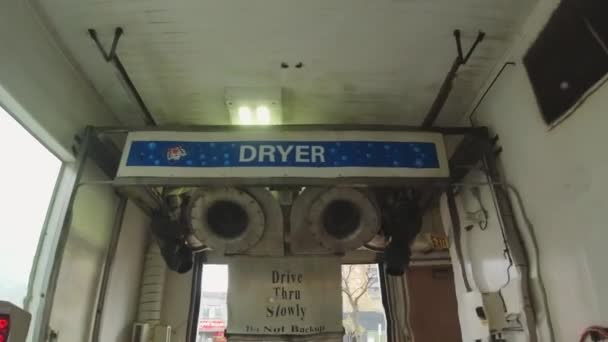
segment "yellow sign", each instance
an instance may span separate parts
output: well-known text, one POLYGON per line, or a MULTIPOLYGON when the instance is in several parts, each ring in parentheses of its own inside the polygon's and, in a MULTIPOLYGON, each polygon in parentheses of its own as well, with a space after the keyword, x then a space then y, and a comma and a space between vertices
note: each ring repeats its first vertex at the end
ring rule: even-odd
POLYGON ((432 243, 434 249, 449 249, 449 245, 447 237, 439 236, 435 235, 431 235, 431 239, 432 243))

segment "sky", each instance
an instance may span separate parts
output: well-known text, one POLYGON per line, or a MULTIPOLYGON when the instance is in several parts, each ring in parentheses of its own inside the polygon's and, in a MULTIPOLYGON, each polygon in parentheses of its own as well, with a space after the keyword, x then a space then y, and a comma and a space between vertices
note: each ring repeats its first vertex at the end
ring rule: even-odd
POLYGON ((61 161, 50 152, 33 137, 25 129, 0 107, 0 146, 6 146, 4 156, 0 162, 0 178, 2 185, 0 195, 0 300, 8 300, 21 307, 27 291, 27 285, 39 239, 49 205, 61 166, 61 161))
POLYGON ((203 292, 226 292, 228 285, 228 265, 217 265, 207 264, 203 266, 202 278, 202 282, 201 286, 203 292))

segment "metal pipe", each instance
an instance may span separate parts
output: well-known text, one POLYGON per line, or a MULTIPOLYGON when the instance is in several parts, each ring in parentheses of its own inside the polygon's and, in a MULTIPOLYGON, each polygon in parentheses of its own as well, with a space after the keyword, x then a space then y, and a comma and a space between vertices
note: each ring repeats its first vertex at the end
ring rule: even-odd
POLYGON ((194 264, 192 274, 192 284, 190 296, 190 303, 188 317, 186 335, 186 342, 196 342, 197 333, 201 298, 201 293, 202 289, 201 287, 203 268, 205 261, 205 253, 195 253, 194 264))
POLYGON ((98 342, 99 340, 102 314, 104 309, 107 288, 116 251, 120 235, 122 229, 122 225, 126 207, 128 201, 126 197, 121 196, 116 210, 116 214, 112 230, 111 238, 102 271, 101 280, 97 303, 96 307, 91 340, 93 342, 98 342))
MULTIPOLYGON (((511 202, 507 191, 503 188, 491 186, 492 195, 502 226, 505 241, 514 265, 519 268, 521 276, 520 287, 522 293, 523 309, 525 313, 525 319, 529 334, 529 341, 534 342, 538 341, 536 313, 533 306, 531 295, 529 267, 529 258, 518 226, 516 220, 511 202)), ((487 181, 491 182, 497 182, 504 183, 498 168, 494 154, 489 151, 484 154, 483 162, 486 170, 487 181)), ((546 301, 544 303, 547 314, 547 320, 550 327, 551 325, 550 316, 546 301)), ((532 237, 533 243, 535 243, 535 239, 531 228, 530 233, 532 237)), ((544 287, 541 279, 540 284, 544 289, 544 287)), ((550 333, 553 334, 552 328, 550 333)))
MULTIPOLYGON (((97 36, 97 32, 93 29, 89 29, 88 32, 90 36, 93 40, 98 48, 103 57, 106 62, 109 62, 111 58, 109 54, 106 53, 97 36)), ((115 39, 116 41, 116 36, 119 34, 123 34, 121 29, 119 33, 118 30, 115 33, 115 39)))
POLYGON ((514 62, 505 62, 499 71, 495 76, 490 84, 486 89, 482 95, 469 115, 468 119, 472 127, 476 125, 473 122, 473 116, 487 95, 497 81, 500 77, 508 65, 509 66, 514 66, 517 64, 514 62))
MULTIPOLYGON (((509 188, 513 186, 507 183, 497 182, 449 182, 449 185, 458 186, 472 187, 483 186, 487 186, 494 185, 509 188)), ((112 181, 85 181, 80 183, 79 182, 79 186, 83 185, 92 186, 105 186, 110 185, 115 186, 119 186, 122 184, 112 181)), ((424 186, 436 188, 435 187, 439 188, 443 188, 448 184, 429 184, 424 186)))
MULTIPOLYGON (((111 49, 108 55, 108 58, 111 59, 116 57, 116 50, 118 45, 119 39, 122 35, 124 32, 122 28, 121 27, 117 27, 115 30, 115 36, 112 43, 111 49)), ((101 46, 99 43, 98 46, 101 46)))
POLYGON ((379 280, 381 292, 381 297, 382 303, 385 313, 385 319, 386 325, 387 337, 386 341, 393 341, 394 332, 393 321, 393 316, 389 299, 390 294, 389 293, 387 283, 387 275, 384 267, 385 267, 383 262, 378 263, 379 280))
POLYGON ((454 34, 457 47, 458 56, 462 62, 464 59, 464 57, 462 47, 461 38, 461 34, 460 30, 456 29, 453 34, 454 34))
POLYGON ((128 74, 124 66, 117 55, 112 60, 113 65, 114 65, 122 77, 125 83, 138 104, 144 116, 144 120, 147 125, 153 126, 157 125, 152 115, 144 101, 128 74))
POLYGON ((453 236, 454 245, 463 279, 466 292, 471 292, 472 288, 467 275, 465 264, 463 257, 461 241, 461 226, 457 208, 456 206, 455 197, 452 187, 448 187, 446 191, 447 200, 449 213, 450 215, 450 220, 452 224, 453 236))
POLYGON ((485 33, 480 31, 477 36, 476 39, 471 47, 468 52, 466 56, 462 62, 462 64, 466 64, 471 56, 473 52, 477 46, 485 37, 485 33))
POLYGON ((120 60, 116 52, 119 40, 124 31, 121 27, 116 27, 114 36, 110 52, 107 53, 98 38, 97 33, 94 29, 89 29, 88 31, 91 38, 96 44, 106 62, 111 62, 117 70, 118 72, 131 94, 135 99, 143 114, 143 118, 146 125, 155 126, 157 125, 152 115, 140 94, 128 74, 124 66, 120 60))
POLYGON ((162 131, 181 132, 264 132, 319 131, 323 130, 344 131, 392 131, 415 132, 431 132, 440 133, 446 135, 465 135, 465 134, 484 137, 485 133, 484 128, 475 127, 453 126, 420 128, 420 126, 394 125, 357 125, 347 124, 343 125, 295 124, 293 125, 257 126, 219 125, 200 125, 176 126, 170 125, 154 127, 145 126, 119 127, 108 126, 104 127, 96 127, 95 132, 99 134, 123 134, 133 132, 158 132, 162 131))
POLYGON ((422 124, 423 129, 429 128, 433 125, 440 113, 446 102, 450 92, 451 92, 454 79, 456 78, 457 72, 462 63, 460 56, 457 56, 454 60, 451 67, 446 76, 434 101, 422 124))
MULTIPOLYGON (((506 183, 508 184, 503 184, 503 190, 507 189, 513 193, 519 208, 519 210, 523 219, 526 224, 530 238, 535 258, 535 265, 538 270, 540 266, 540 255, 537 241, 533 226, 523 204, 523 200, 518 190, 513 185, 506 183)), ((555 341, 554 332, 551 317, 548 306, 548 302, 546 289, 544 285, 544 281, 540 270, 537 275, 539 289, 541 292, 542 300, 545 310, 545 315, 550 337, 550 341, 555 341)), ((529 275, 526 280, 528 284, 522 284, 522 288, 529 288, 529 275)), ((527 274, 529 271, 529 266, 524 269, 527 274)))
POLYGON ((451 91, 453 82, 457 75, 459 68, 467 62, 478 45, 485 37, 485 33, 481 31, 477 35, 476 39, 469 50, 467 54, 463 59, 462 54, 462 50, 460 38, 460 31, 455 29, 454 34, 457 45, 458 53, 451 66, 429 111, 425 117, 421 127, 427 129, 434 125, 436 120, 444 106, 451 91))

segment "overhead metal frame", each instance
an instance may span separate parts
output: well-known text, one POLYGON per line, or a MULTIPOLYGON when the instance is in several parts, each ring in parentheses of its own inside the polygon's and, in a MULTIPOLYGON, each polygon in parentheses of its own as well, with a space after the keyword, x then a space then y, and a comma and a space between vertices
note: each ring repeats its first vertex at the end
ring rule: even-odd
MULTIPOLYGON (((113 180, 102 184, 115 186, 118 191, 131 195, 130 190, 139 189, 149 197, 142 202, 141 198, 132 198, 140 206, 147 200, 149 204, 155 201, 152 187, 164 185, 179 185, 179 182, 163 178, 155 180, 143 178, 135 178, 128 181, 116 181, 115 177, 120 158, 116 145, 116 135, 125 135, 130 132, 143 131, 182 131, 199 132, 230 131, 237 132, 246 129, 234 126, 184 126, 178 127, 88 127, 80 140, 82 144, 78 151, 77 166, 77 183, 67 201, 68 206, 55 256, 47 293, 47 299, 42 318, 42 337, 49 336, 49 320, 61 262, 65 249, 76 191, 80 185, 92 183, 80 179, 84 166, 89 158, 97 163, 107 176, 113 180)), ((360 126, 346 125, 336 126, 314 125, 300 125, 298 126, 277 126, 260 128, 246 128, 247 130, 283 131, 298 130, 355 130, 421 132, 438 132, 446 136, 460 135, 464 138, 450 158, 450 179, 419 179, 403 183, 412 186, 420 186, 430 194, 427 199, 431 200, 449 188, 450 184, 457 182, 468 173, 462 171, 486 159, 492 167, 492 175, 496 172, 491 140, 486 127, 437 127, 423 128, 407 126, 360 126)), ((365 260, 382 261, 382 255, 374 252, 357 251, 357 257, 343 260, 347 262, 365 260)), ((516 244, 512 248, 516 250, 523 248, 517 231, 513 231, 509 233, 510 244, 516 244)), ((516 252, 517 265, 525 268, 527 264, 525 252, 516 252)), ((506 229, 517 230, 513 225, 508 225, 506 229)), ((509 199, 501 196, 501 204, 509 199)), ((533 327, 533 319, 527 323, 533 327)), ((395 186, 394 178, 389 185, 395 186)), ((439 260, 444 263, 444 255, 439 260)), ((529 298, 527 290, 525 298, 529 298)), ((528 287, 527 282, 523 287, 528 287)))
POLYGON ((304 185, 379 186, 408 186, 423 189, 424 194, 421 199, 422 206, 425 210, 437 203, 440 194, 444 192, 450 184, 460 181, 472 167, 484 159, 488 154, 492 154, 496 140, 490 138, 488 129, 484 127, 432 127, 424 128, 413 126, 359 125, 293 125, 257 127, 249 127, 227 125, 207 126, 115 127, 88 127, 85 136, 81 139, 85 141, 89 152, 86 157, 94 160, 111 180, 100 183, 116 187, 118 192, 126 195, 148 213, 157 208, 161 199, 154 188, 166 186, 173 187, 189 186, 193 187, 204 186, 244 186, 265 185, 279 189, 292 187, 296 184, 304 185), (216 178, 207 179, 203 178, 137 177, 116 178, 121 153, 117 145, 123 144, 129 132, 237 132, 251 131, 271 132, 284 131, 325 131, 323 130, 342 131, 381 131, 426 132, 440 133, 445 137, 455 136, 462 138, 449 157, 450 178, 382 178, 372 179, 356 177, 331 179, 309 178, 299 178, 287 180, 282 178, 250 179, 216 178))
POLYGON ((34 338, 42 340, 51 340, 56 337, 57 333, 53 331, 49 325, 58 281, 62 262, 67 243, 73 212, 73 208, 77 192, 81 183, 80 182, 86 164, 91 143, 91 137, 94 136, 91 127, 86 127, 83 138, 77 139, 76 159, 74 163, 75 174, 74 181, 74 185, 68 198, 66 198, 67 206, 65 214, 62 218, 61 226, 48 280, 45 293, 46 300, 43 305, 40 315, 40 321, 33 329, 34 338))
POLYGON ((106 253, 105 259, 101 274, 101 278, 95 311, 93 325, 91 335, 91 342, 100 342, 102 314, 104 313, 108 285, 110 280, 111 270, 114 263, 119 240, 121 234, 127 203, 127 198, 123 196, 120 196, 115 216, 110 240, 110 244, 106 253))
MULTIPOLYGON (((218 125, 216 126, 184 126, 134 127, 99 127, 91 128, 91 134, 94 135, 93 147, 96 151, 111 150, 100 157, 95 153, 92 157, 97 161, 106 164, 111 163, 104 170, 110 171, 109 177, 115 180, 117 185, 125 186, 130 184, 135 185, 159 185, 159 181, 145 177, 129 177, 131 181, 118 181, 114 170, 118 169, 120 155, 116 153, 116 147, 108 144, 117 137, 124 136, 132 132, 261 132, 271 133, 276 132, 311 131, 365 131, 420 132, 439 133, 445 136, 461 136, 470 138, 481 143, 488 138, 488 130, 484 127, 436 127, 422 128, 414 126, 361 125, 292 125, 270 126, 250 126, 218 125)), ((440 181, 444 178, 411 178, 409 182, 416 183, 420 180, 440 181)), ((163 179, 162 185, 171 185, 180 181, 173 180, 165 182, 163 177, 149 177, 157 179, 163 179)), ((305 178, 298 178, 304 180, 303 184, 307 183, 305 178)), ((256 184, 265 183, 258 180, 256 184)), ((214 178, 214 185, 218 180, 214 178)), ((227 183, 234 183, 230 179, 227 183)), ((394 184, 393 178, 390 184, 394 184)), ((275 180, 269 180, 272 184, 275 180)), ((331 180, 332 184, 337 180, 331 180)), ((195 181, 197 185, 201 181, 195 181)))
POLYGON ((483 127, 432 127, 424 128, 412 126, 362 125, 302 125, 256 126, 217 125, 213 126, 106 127, 92 127, 88 129, 89 156, 96 161, 111 180, 103 183, 116 187, 119 192, 127 195, 148 213, 158 205, 159 199, 153 188, 167 186, 171 187, 228 186, 247 186, 264 185, 279 189, 292 187, 296 185, 323 186, 333 185, 344 186, 408 186, 424 190, 423 203, 424 207, 436 202, 439 195, 446 190, 450 183, 459 181, 467 173, 471 166, 482 160, 484 154, 492 145, 487 128, 483 127), (258 178, 254 179, 232 178, 180 178, 158 177, 129 177, 117 178, 116 174, 120 161, 120 153, 115 144, 123 144, 127 134, 133 132, 235 132, 255 131, 262 132, 329 131, 377 131, 428 132, 439 133, 445 136, 461 136, 462 140, 449 159, 450 178, 378 178, 348 177, 324 179, 320 178, 258 178))
POLYGON ((461 34, 460 30, 457 29, 453 31, 457 47, 457 54, 444 80, 436 97, 424 119, 423 123, 420 125, 424 128, 428 128, 432 127, 440 114, 451 92, 453 85, 453 83, 461 66, 466 64, 479 43, 481 43, 485 36, 484 31, 479 31, 475 40, 465 56, 462 49, 461 34))
POLYGON ((99 39, 95 29, 89 29, 88 32, 91 38, 97 46, 102 56, 107 63, 112 63, 121 77, 128 90, 136 101, 142 113, 143 120, 147 125, 156 126, 156 122, 153 116, 133 82, 128 74, 128 73, 117 54, 117 50, 119 41, 124 32, 123 27, 116 27, 115 30, 111 47, 109 52, 106 51, 99 39))

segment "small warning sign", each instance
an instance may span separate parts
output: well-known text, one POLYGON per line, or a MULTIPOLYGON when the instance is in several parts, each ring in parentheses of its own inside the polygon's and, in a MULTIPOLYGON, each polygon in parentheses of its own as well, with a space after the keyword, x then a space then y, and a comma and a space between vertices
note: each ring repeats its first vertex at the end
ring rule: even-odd
POLYGON ((229 265, 228 308, 228 325, 227 330, 229 334, 268 335, 305 335, 342 332, 342 306, 340 260, 335 257, 316 257, 262 258, 240 257, 229 265))
POLYGON ((449 245, 447 237, 443 236, 435 235, 431 235, 431 241, 434 249, 438 250, 442 250, 449 249, 449 245))

